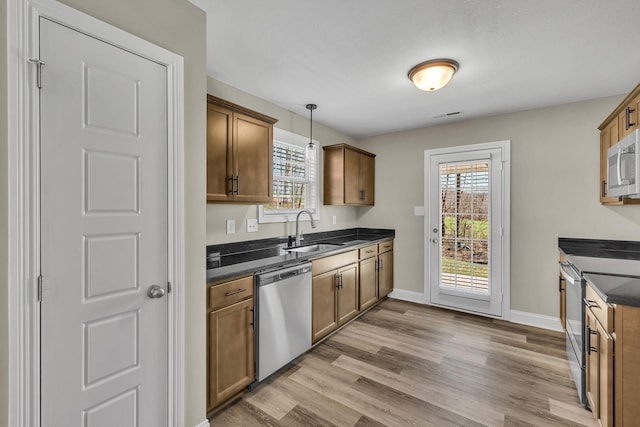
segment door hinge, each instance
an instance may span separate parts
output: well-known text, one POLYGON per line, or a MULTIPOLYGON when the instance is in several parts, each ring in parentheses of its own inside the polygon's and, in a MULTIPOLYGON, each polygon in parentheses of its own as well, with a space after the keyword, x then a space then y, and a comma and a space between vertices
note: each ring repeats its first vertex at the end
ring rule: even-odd
POLYGON ((38 302, 42 302, 43 296, 43 280, 44 280, 42 275, 39 275, 37 278, 37 298, 38 302))
POLYGON ((171 282, 167 282, 167 292, 170 293, 172 292, 172 286, 171 282))
POLYGON ((39 89, 43 88, 42 87, 42 68, 45 64, 44 62, 38 59, 34 59, 30 58, 28 62, 35 64, 37 68, 36 71, 36 84, 39 89))

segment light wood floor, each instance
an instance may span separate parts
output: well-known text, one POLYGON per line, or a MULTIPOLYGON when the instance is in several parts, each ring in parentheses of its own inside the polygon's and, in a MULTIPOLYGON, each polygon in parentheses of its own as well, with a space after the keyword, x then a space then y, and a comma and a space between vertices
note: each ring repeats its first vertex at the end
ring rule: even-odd
POLYGON ((392 426, 595 426, 588 411, 580 406, 565 354, 565 342, 562 334, 485 318, 394 300, 386 300, 289 366, 212 417, 212 426, 392 426))

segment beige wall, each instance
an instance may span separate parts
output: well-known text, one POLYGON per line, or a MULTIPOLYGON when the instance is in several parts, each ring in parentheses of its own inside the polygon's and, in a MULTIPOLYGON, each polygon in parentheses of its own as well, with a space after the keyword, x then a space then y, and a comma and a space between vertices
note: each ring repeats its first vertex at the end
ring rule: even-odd
POLYGON ((0 101, 0 138, 0 426, 6 425, 8 417, 8 295, 8 273, 7 268, 8 258, 8 218, 7 171, 8 167, 7 158, 7 142, 8 138, 7 121, 7 60, 6 41, 7 31, 6 0, 0 2, 0 101))
MULTIPOLYGON (((249 240, 290 235, 295 233, 295 223, 259 224, 258 232, 246 233, 246 219, 258 218, 257 205, 234 205, 215 203, 209 203, 207 207, 207 244, 217 244, 227 242, 249 240), (234 219, 236 223, 236 234, 226 235, 226 219, 234 219)), ((309 117, 300 116, 266 101, 209 77, 207 86, 208 93, 278 119, 274 126, 304 136, 309 136, 309 117)), ((356 208, 344 206, 320 206, 320 218, 316 229, 312 229, 307 221, 301 224, 304 233, 356 227, 356 208), (332 218, 335 214, 337 224, 332 226, 332 218)), ((313 131, 313 138, 319 141, 321 145, 328 145, 340 143, 355 144, 352 139, 332 129, 322 125, 314 120, 313 131)), ((314 100, 300 100, 300 104, 305 104, 314 100)), ((320 194, 322 194, 322 175, 320 175, 320 194)), ((320 165, 320 174, 322 174, 322 165, 320 165)), ((318 111, 323 107, 319 104, 318 111)))
POLYGON ((176 53, 184 58, 185 84, 185 167, 186 281, 185 285, 186 309, 186 331, 185 426, 194 426, 206 419, 205 353, 206 329, 204 288, 205 274, 205 169, 206 147, 205 143, 206 43, 206 17, 204 12, 185 0, 62 0, 61 2, 176 53))
POLYGON ((376 206, 367 211, 359 210, 359 226, 387 226, 396 228, 395 257, 395 284, 397 288, 423 293, 424 279, 423 217, 414 216, 414 206, 423 206, 424 170, 424 150, 428 149, 504 140, 511 140, 511 309, 557 317, 557 238, 564 237, 640 240, 640 206, 609 207, 601 206, 598 201, 599 177, 599 134, 597 127, 623 98, 618 96, 498 116, 374 137, 358 141, 359 146, 376 154, 376 206))

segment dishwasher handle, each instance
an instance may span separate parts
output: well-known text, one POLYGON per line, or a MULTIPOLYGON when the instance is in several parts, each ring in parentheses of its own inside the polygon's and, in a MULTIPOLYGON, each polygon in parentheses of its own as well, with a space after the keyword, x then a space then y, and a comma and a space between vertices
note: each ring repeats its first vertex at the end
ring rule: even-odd
POLYGON ((306 263, 306 264, 277 270, 266 273, 259 274, 257 277, 257 282, 258 286, 262 286, 284 280, 297 276, 304 274, 307 274, 311 272, 311 263, 306 263))

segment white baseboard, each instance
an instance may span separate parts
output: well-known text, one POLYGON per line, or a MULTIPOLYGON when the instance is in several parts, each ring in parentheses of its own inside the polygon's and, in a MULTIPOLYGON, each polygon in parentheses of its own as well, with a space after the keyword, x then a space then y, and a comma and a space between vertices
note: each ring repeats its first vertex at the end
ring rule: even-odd
POLYGON ((427 304, 427 296, 423 293, 411 291, 400 289, 394 289, 388 296, 389 298, 407 301, 422 304, 427 304))
MULTIPOLYGON (((515 323, 556 331, 562 331, 562 329, 559 318, 555 317, 514 310, 510 310, 510 319, 504 318, 506 320, 515 323)), ((390 298, 412 302, 422 304, 428 304, 428 297, 423 293, 399 289, 394 289, 389 295, 390 298)))
POLYGON ((511 322, 555 331, 562 331, 562 326, 558 317, 548 316, 532 313, 514 310, 511 310, 511 322))
POLYGON ((194 427, 210 427, 210 424, 208 419, 206 419, 194 427))

